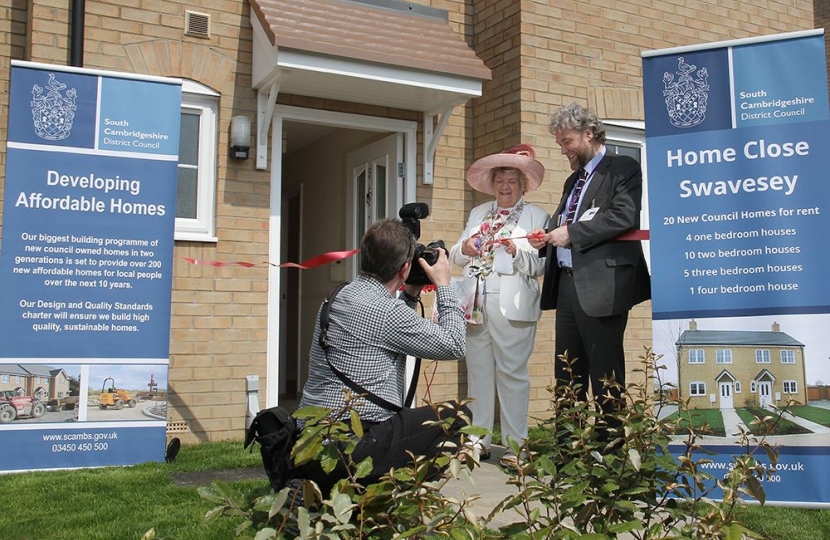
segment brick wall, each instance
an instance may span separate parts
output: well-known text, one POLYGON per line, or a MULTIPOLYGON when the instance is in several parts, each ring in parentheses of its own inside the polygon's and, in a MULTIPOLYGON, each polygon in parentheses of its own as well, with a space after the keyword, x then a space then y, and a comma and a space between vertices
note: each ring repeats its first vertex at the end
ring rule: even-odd
MULTIPOLYGON (((783 2, 765 1, 734 2, 727 4, 706 1, 670 2, 615 2, 612 8, 601 2, 586 2, 573 5, 573 9, 562 9, 547 2, 530 1, 523 21, 529 41, 528 56, 532 57, 521 79, 542 90, 532 94, 540 98, 543 94, 552 109, 574 99, 593 108, 601 118, 623 120, 643 120, 641 52, 650 50, 803 30, 812 28, 812 3, 808 1, 783 2), (550 81, 549 72, 563 75, 550 81)), ((631 313, 625 339, 628 373, 640 365, 643 348, 651 344, 651 315, 650 302, 636 307, 631 313)), ((558 157, 552 161, 552 178, 557 180, 546 185, 559 193, 567 171, 567 161, 558 157)))
MULTIPOLYGON (((474 115, 472 104, 455 107, 436 149, 434 161, 432 186, 424 186, 420 180, 423 176, 423 132, 419 127, 418 180, 416 192, 418 201, 427 202, 430 206, 431 216, 422 222, 422 241, 427 242, 441 238, 449 246, 454 244, 463 230, 471 207, 474 201, 474 194, 465 183, 464 172, 471 163, 474 115)), ((434 401, 466 397, 466 366, 463 360, 459 362, 445 362, 423 361, 418 395, 434 401)), ((472 0, 446 1, 445 0, 417 2, 448 11, 449 25, 471 45, 474 37, 472 0)), ((432 295, 425 295, 427 314, 432 312, 432 295)))
MULTIPOLYGON (((472 207, 484 200, 465 185, 464 171, 477 158, 524 141, 534 145, 548 175, 544 185, 528 199, 549 211, 558 201, 568 166, 546 129, 549 113, 572 99, 595 108, 602 118, 642 120, 641 51, 813 28, 813 4, 805 0, 786 1, 750 0, 727 3, 700 0, 637 2, 501 0, 415 0, 425 5, 448 10, 450 24, 459 31, 493 72, 493 79, 484 85, 485 96, 455 109, 436 151, 433 186, 417 186, 417 198, 430 204, 433 215, 423 222, 423 239, 441 238, 454 244, 472 207)), ((170 377, 170 421, 187 423, 187 438, 202 440, 240 437, 244 423, 244 375, 255 374, 265 381, 268 270, 190 266, 181 257, 232 260, 263 260, 268 257, 269 172, 255 170, 253 160, 234 162, 227 157, 229 119, 236 114, 256 115, 255 94, 251 87, 251 30, 248 1, 216 0, 194 9, 212 15, 210 40, 184 36, 184 15, 194 2, 184 0, 86 0, 85 67, 188 78, 220 92, 216 215, 219 244, 176 242, 175 255, 170 377)), ((64 0, 0 0, 0 119, 7 118, 9 58, 66 64, 69 53, 69 3, 64 0)), ((554 313, 546 313, 540 323, 530 369, 533 382, 531 416, 544 416, 552 370, 554 313)), ((436 400, 466 396, 464 364, 425 362, 424 371, 431 377, 430 398, 436 400)), ((629 367, 633 368, 651 338, 650 303, 633 309, 625 341, 629 367)), ((410 112, 280 95, 280 103, 410 119, 419 118, 410 112)), ((0 120, 0 167, 5 165, 6 122, 0 120)), ((826 2, 818 2, 815 17, 825 22, 830 15, 826 2)), ((419 133, 418 172, 422 179, 422 137, 419 133)))
MULTIPOLYGON (((216 223, 220 243, 176 242, 174 257, 169 388, 169 421, 187 424, 186 438, 198 440, 240 438, 245 426, 245 376, 255 374, 265 381, 268 270, 260 268, 190 266, 182 257, 212 260, 268 260, 269 172, 254 170, 254 160, 239 162, 228 159, 229 118, 238 114, 256 116, 256 94, 251 88, 251 49, 252 33, 247 2, 218 0, 195 10, 211 15, 210 39, 184 36, 185 9, 193 9, 192 2, 172 0, 103 0, 86 2, 84 53, 84 67, 191 79, 219 92, 216 223)), ((30 61, 67 65, 68 56, 70 7, 66 1, 35 0, 32 5, 30 61)))
MULTIPOLYGON (((703 0, 679 2, 654 1, 586 2, 551 2, 547 0, 472 0, 473 47, 493 72, 493 80, 485 85, 485 97, 471 101, 473 144, 466 166, 474 159, 524 141, 533 144, 542 163, 546 166, 547 178, 539 190, 527 198, 550 212, 558 201, 569 166, 546 129, 550 114, 566 102, 576 101, 593 108, 602 119, 643 121, 642 70, 642 51, 813 29, 813 4, 809 1, 739 1, 726 4, 703 0)), ((545 389, 552 376, 554 314, 546 313, 540 322, 530 366, 532 381, 530 416, 543 417, 548 395, 545 389)), ((641 365, 644 347, 652 345, 651 306, 649 302, 637 306, 631 311, 625 341, 628 381, 644 377, 632 371, 641 365)), ((830 17, 828 2, 820 2, 825 16, 830 17)), ((465 205, 468 211, 475 202, 467 195, 465 205)))
MULTIPOLYGON (((814 24, 815 28, 826 28, 830 22, 830 3, 826 0, 815 0, 813 4, 814 14, 814 24)), ((830 49, 830 37, 825 32, 825 48, 826 50, 830 49)), ((827 70, 830 74, 830 56, 828 56, 827 65, 827 70)))
MULTIPOLYGON (((12 60, 24 60, 26 53, 26 27, 28 16, 28 8, 26 0, 0 0, 0 175, 5 171, 6 161, 6 142, 8 138, 7 127, 10 72, 12 60)), ((2 208, 4 197, 5 178, 0 176, 0 208, 2 208)), ((0 239, 2 239, 2 219, 0 219, 0 239)))

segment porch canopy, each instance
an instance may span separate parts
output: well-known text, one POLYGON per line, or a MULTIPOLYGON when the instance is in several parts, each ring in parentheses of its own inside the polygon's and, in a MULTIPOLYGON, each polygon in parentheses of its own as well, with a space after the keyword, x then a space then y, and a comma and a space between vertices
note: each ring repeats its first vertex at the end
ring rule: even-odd
MULTIPOLYGON (((482 81, 491 79, 491 71, 449 24, 447 11, 395 0, 251 0, 251 20, 254 32, 252 86, 260 92, 265 115, 257 134, 266 136, 277 92, 423 112, 430 121, 443 112, 444 123, 454 107, 482 94, 482 81)), ((442 125, 432 139, 440 136, 442 125)))

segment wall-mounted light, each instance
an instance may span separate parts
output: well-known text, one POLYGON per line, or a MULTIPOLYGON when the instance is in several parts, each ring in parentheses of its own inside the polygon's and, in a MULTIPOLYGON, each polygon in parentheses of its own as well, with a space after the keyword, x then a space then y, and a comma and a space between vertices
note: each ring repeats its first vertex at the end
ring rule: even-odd
POLYGON ((231 123, 231 157, 237 159, 248 159, 249 155, 251 131, 251 121, 247 116, 232 116, 231 123))

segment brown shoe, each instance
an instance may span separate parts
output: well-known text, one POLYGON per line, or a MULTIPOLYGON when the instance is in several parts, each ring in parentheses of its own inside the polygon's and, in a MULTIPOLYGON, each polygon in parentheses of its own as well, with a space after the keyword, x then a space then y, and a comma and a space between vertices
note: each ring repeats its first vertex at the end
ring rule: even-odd
POLYGON ((526 460, 526 455, 522 451, 521 455, 517 455, 514 451, 509 450, 501 457, 500 462, 502 466, 507 467, 517 468, 522 462, 526 460))

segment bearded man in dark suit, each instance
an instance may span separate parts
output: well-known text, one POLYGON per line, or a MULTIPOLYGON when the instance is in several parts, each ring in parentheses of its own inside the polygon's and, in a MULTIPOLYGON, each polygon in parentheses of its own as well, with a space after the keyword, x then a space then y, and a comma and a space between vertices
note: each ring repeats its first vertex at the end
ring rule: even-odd
MULTIPOLYGON (((560 202, 546 229, 534 231, 540 236, 529 241, 547 259, 540 307, 544 310, 556 309, 555 336, 555 373, 558 386, 573 380, 581 385, 578 398, 585 399, 590 381, 591 392, 600 402, 607 416, 624 405, 620 390, 604 384, 602 379, 612 379, 625 386, 625 360, 623 338, 630 309, 635 305, 650 298, 650 279, 640 241, 618 238, 639 229, 642 191, 642 171, 638 162, 629 156, 617 155, 607 150, 605 128, 594 112, 575 103, 563 107, 551 117, 548 128, 570 163, 573 172, 566 181, 560 202), (572 367, 573 375, 568 371, 565 357, 572 367)), ((609 427, 617 427, 619 423, 606 416, 609 427)))

